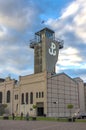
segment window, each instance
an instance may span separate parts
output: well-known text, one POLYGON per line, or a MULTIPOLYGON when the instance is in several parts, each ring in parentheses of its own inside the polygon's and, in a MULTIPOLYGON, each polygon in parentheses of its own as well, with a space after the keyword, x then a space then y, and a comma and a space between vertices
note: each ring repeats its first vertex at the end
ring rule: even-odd
POLYGON ((39 99, 41 96, 41 92, 39 92, 39 99))
POLYGON ((16 94, 15 96, 15 101, 16 99, 16 94))
POLYGON ((21 104, 24 104, 24 93, 22 93, 21 98, 21 104))
POLYGON ((19 94, 15 95, 15 100, 18 100, 18 95, 19 94))
POLYGON ((28 93, 26 93, 26 104, 28 104, 28 93))
POLYGON ((36 98, 38 98, 38 92, 36 92, 36 98))
POLYGON ((36 92, 36 98, 43 98, 44 96, 44 92, 36 92))
POLYGON ((33 104, 33 93, 31 91, 30 96, 30 104, 33 104))
POLYGON ((7 103, 10 103, 10 91, 8 89, 7 94, 7 103))
POLYGON ((18 99, 18 95, 16 95, 17 100, 18 99))
POLYGON ((0 103, 2 103, 2 92, 0 92, 0 103))
POLYGON ((44 92, 42 92, 42 99, 44 96, 44 92))

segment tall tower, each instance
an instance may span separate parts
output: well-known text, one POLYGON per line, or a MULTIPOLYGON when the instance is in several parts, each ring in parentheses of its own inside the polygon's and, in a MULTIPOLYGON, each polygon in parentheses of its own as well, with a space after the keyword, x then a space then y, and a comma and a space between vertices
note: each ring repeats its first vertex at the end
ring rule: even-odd
POLYGON ((57 61, 58 57, 59 49, 63 48, 63 41, 58 39, 56 41, 55 36, 55 35, 54 31, 48 28, 45 28, 35 33, 35 38, 34 40, 30 40, 30 48, 33 48, 34 50, 34 73, 39 73, 45 71, 50 72, 52 72, 50 73, 55 72, 55 65, 57 61))

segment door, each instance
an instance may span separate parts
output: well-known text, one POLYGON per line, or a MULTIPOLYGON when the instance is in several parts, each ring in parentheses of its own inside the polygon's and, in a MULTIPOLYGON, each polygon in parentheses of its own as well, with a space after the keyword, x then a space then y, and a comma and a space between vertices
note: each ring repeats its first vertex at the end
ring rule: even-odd
POLYGON ((37 115, 39 116, 43 116, 44 114, 44 108, 42 107, 38 107, 37 110, 37 115))

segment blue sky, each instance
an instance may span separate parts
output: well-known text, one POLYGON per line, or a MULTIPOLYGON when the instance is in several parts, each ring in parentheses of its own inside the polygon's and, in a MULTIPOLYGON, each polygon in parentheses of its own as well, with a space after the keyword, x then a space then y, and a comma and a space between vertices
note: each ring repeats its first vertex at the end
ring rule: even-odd
POLYGON ((56 37, 64 40, 64 47, 59 53, 59 57, 58 61, 56 65, 56 71, 57 73, 64 72, 70 76, 73 77, 81 77, 85 82, 86 80, 86 55, 85 57, 86 51, 86 1, 84 0, 0 0, 0 78, 4 78, 10 75, 13 79, 14 78, 18 79, 19 75, 26 75, 30 74, 34 72, 34 59, 33 50, 29 48, 29 40, 34 38, 34 34, 37 30, 38 31, 44 27, 48 27, 55 31, 56 35, 56 37), (44 19, 44 24, 40 24, 44 19))

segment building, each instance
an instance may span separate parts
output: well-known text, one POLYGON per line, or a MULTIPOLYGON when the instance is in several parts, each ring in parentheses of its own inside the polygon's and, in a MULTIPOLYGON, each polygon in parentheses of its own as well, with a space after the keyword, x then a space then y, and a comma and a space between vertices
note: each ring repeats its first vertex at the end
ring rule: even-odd
POLYGON ((74 79, 76 80, 75 81, 78 83, 79 97, 79 104, 80 112, 83 112, 81 113, 85 112, 85 95, 84 91, 85 93, 84 88, 84 83, 82 79, 78 77, 74 79))
POLYGON ((86 111, 86 83, 84 83, 84 92, 85 104, 85 113, 86 111))
MULTIPOLYGON (((55 65, 57 61, 59 52, 59 49, 63 48, 63 41, 58 39, 56 41, 54 31, 48 28, 44 28, 35 34, 35 40, 30 41, 30 47, 35 50, 34 51, 34 74, 22 76, 19 77, 19 81, 17 81, 8 77, 5 79, 0 81, 0 103, 3 104, 7 104, 7 108, 6 112, 12 114, 13 112, 17 114, 21 114, 22 111, 26 116, 27 111, 32 116, 34 112, 33 105, 37 106, 36 112, 37 116, 42 116, 46 114, 46 116, 53 117, 66 117, 80 109, 84 111, 84 97, 82 96, 78 97, 80 92, 83 87, 83 82, 80 81, 76 79, 73 79, 64 73, 58 74, 55 73, 55 65), (68 103, 73 105, 73 108, 70 112, 67 107, 68 103)), ((82 89, 82 95, 84 91, 82 89)))

